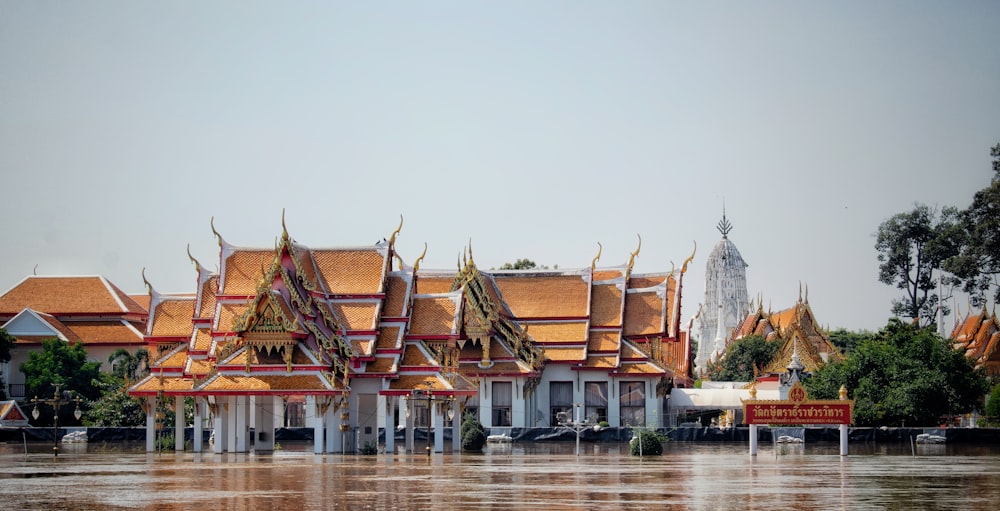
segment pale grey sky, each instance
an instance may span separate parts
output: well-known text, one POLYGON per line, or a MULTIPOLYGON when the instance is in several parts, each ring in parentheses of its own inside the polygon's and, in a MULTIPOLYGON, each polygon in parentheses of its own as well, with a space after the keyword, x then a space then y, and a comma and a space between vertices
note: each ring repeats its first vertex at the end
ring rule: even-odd
POLYGON ((229 243, 270 247, 280 232, 282 207, 291 236, 312 246, 365 245, 390 235, 402 213, 406 221, 396 247, 410 263, 429 244, 422 268, 451 268, 471 237, 478 265, 488 268, 522 257, 563 268, 586 267, 603 243, 602 265, 624 264, 642 234, 636 272, 666 271, 686 258, 697 240, 699 250, 685 280, 684 317, 691 315, 703 298, 705 257, 721 236, 715 229, 725 203, 734 241, 748 263, 748 292, 776 309, 792 306, 803 282, 818 320, 832 327, 873 330, 885 325, 895 290, 878 282, 873 234, 882 220, 919 202, 965 207, 991 177, 989 147, 1000 141, 1000 2, 878 2, 272 2, 0 1, 0 170, 3 175, 1 292, 30 274, 103 274, 128 292, 142 292, 141 268, 160 292, 193 291, 196 275, 185 248, 210 267, 219 261, 210 218, 229 243))

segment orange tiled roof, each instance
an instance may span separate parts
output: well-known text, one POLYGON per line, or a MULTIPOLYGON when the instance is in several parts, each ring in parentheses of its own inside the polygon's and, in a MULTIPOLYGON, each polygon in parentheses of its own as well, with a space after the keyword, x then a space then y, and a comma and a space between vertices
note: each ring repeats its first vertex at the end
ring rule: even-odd
POLYGON ((560 317, 585 317, 588 313, 590 284, 578 275, 556 275, 546 274, 539 276, 528 274, 514 276, 509 274, 492 274, 493 278, 504 300, 515 316, 527 318, 560 317))
POLYGON ((129 294, 128 296, 132 299, 144 310, 148 311, 150 304, 151 297, 148 293, 146 294, 129 294))
POLYGON ((425 294, 440 294, 450 292, 454 277, 429 276, 419 275, 416 281, 416 293, 425 294))
POLYGON ((592 290, 591 307, 591 324, 597 326, 617 326, 621 325, 622 307, 622 292, 615 283, 605 285, 595 285, 592 290))
POLYGON ((404 349, 402 360, 399 365, 406 366, 437 366, 437 362, 432 362, 415 344, 407 344, 404 349))
POLYGON ((354 302, 343 302, 337 301, 330 304, 337 318, 341 320, 343 326, 348 330, 361 330, 366 331, 375 329, 375 318, 377 311, 377 303, 372 301, 354 302))
POLYGON ((405 314, 404 305, 408 288, 407 283, 404 279, 398 276, 389 276, 385 300, 382 311, 382 315, 388 317, 401 317, 405 314))
POLYGON ((456 314, 457 309, 455 301, 450 297, 433 296, 433 297, 421 296, 414 299, 409 332, 410 335, 447 335, 455 332, 456 314))
POLYGON ((353 352, 356 356, 367 357, 373 355, 374 340, 370 339, 352 339, 350 340, 353 352))
POLYGON ((176 376, 164 377, 150 375, 128 390, 130 394, 134 393, 150 395, 162 392, 183 392, 192 390, 192 384, 191 380, 176 376))
POLYGON ((634 275, 629 278, 628 287, 630 289, 640 289, 658 286, 664 282, 666 276, 662 275, 634 275))
MULTIPOLYGON (((67 341, 74 342, 81 340, 78 334, 56 318, 49 314, 42 313, 35 311, 38 316, 65 337, 67 341)), ((42 340, 50 338, 52 336, 40 336, 42 340)), ((23 336, 26 338, 29 336, 23 336)))
POLYGON ((216 305, 216 291, 218 287, 219 277, 218 275, 213 275, 202 284, 201 306, 198 312, 198 317, 203 318, 208 318, 214 316, 216 305))
POLYGON ((620 344, 620 332, 616 331, 591 331, 587 349, 591 353, 602 353, 618 352, 620 344))
POLYGON ((234 375, 220 374, 198 388, 202 391, 236 391, 293 393, 297 391, 313 391, 332 390, 325 378, 318 374, 268 375, 234 375))
POLYGON ((581 343, 586 341, 587 337, 587 321, 576 321, 573 322, 522 323, 522 327, 536 342, 545 343, 581 343))
POLYGON ((589 355, 584 363, 584 367, 590 368, 611 369, 617 367, 618 359, 617 355, 589 355))
POLYGON ((255 295, 257 284, 263 279, 264 273, 272 265, 275 255, 274 249, 237 249, 225 260, 224 279, 222 283, 224 287, 220 294, 229 295, 246 296, 255 295))
POLYGON ((132 298, 101 276, 65 277, 29 276, 0 297, 0 316, 13 316, 25 308, 60 316, 79 314, 106 314, 110 315, 129 314, 146 315, 146 310, 132 298))
POLYGON ((88 321, 83 322, 72 322, 67 324, 79 337, 84 344, 97 343, 111 343, 132 344, 143 343, 143 335, 131 325, 124 321, 110 322, 88 321))
POLYGON ((400 335, 400 327, 392 326, 394 327, 383 327, 380 329, 376 344, 377 350, 395 349, 399 347, 400 335))
POLYGON ((664 301, 654 292, 632 292, 626 294, 624 334, 628 336, 647 335, 662 333, 664 329, 664 301))
POLYGON ((393 356, 389 357, 376 357, 374 361, 367 362, 365 368, 365 374, 389 374, 398 372, 397 358, 398 357, 393 356))
POLYGON ((564 347, 544 346, 542 348, 546 360, 557 362, 578 361, 582 362, 586 357, 585 348, 581 347, 564 347))
POLYGON ((481 368, 475 363, 464 363, 460 365, 459 370, 463 375, 472 376, 481 376, 517 374, 532 374, 533 372, 530 368, 523 364, 517 362, 505 361, 495 361, 492 366, 485 368, 481 368))
POLYGON ((640 363, 624 363, 618 372, 622 374, 641 376, 660 375, 665 374, 664 370, 649 362, 644 362, 640 363))
POLYGON ((195 336, 193 350, 207 352, 211 346, 212 338, 210 329, 203 328, 199 328, 195 336))
POLYGON ((154 337, 189 337, 192 332, 192 320, 194 313, 195 301, 191 299, 174 299, 168 298, 155 305, 151 318, 152 323, 150 333, 154 337))
POLYGON ((405 375, 391 381, 389 388, 392 390, 427 390, 429 382, 431 391, 439 391, 452 390, 452 387, 445 381, 436 375, 405 375))
POLYGON ((212 363, 205 359, 193 359, 189 358, 189 363, 186 370, 189 374, 200 376, 206 375, 211 372, 213 366, 212 363))
POLYGON ((600 270, 595 270, 593 273, 593 282, 597 282, 611 280, 619 278, 625 275, 624 274, 623 270, 617 269, 604 269, 600 270))
POLYGON ((216 318, 217 323, 216 327, 216 331, 223 332, 229 332, 234 331, 235 325, 235 320, 243 315, 248 308, 248 304, 245 302, 233 303, 235 302, 227 302, 220 305, 218 314, 216 318))
MULTIPOLYGON (((183 368, 187 365, 188 355, 186 350, 181 349, 160 360, 156 361, 155 366, 157 368, 183 368)), ((151 372, 156 370, 154 368, 151 372)))
POLYGON ((364 249, 337 250, 333 249, 313 250, 312 255, 320 272, 320 276, 328 292, 332 294, 376 294, 382 292, 382 282, 385 265, 386 250, 373 247, 364 249))

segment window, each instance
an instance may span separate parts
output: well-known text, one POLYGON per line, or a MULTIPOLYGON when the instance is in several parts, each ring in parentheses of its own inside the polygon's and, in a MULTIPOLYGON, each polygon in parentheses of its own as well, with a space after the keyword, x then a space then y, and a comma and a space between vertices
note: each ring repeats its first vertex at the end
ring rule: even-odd
POLYGON ((571 420, 576 419, 573 416, 573 386, 572 382, 550 382, 549 396, 550 406, 550 426, 554 427, 559 425, 557 414, 560 412, 567 412, 568 416, 571 420))
POLYGON ((512 425, 511 421, 512 403, 512 382, 494 382, 492 385, 492 427, 508 427, 512 425))
POLYGON ((584 387, 585 395, 585 417, 595 423, 607 421, 607 382, 586 382, 584 387))
POLYGON ((624 381, 620 383, 620 414, 622 426, 645 426, 645 387, 644 382, 638 381, 624 381))

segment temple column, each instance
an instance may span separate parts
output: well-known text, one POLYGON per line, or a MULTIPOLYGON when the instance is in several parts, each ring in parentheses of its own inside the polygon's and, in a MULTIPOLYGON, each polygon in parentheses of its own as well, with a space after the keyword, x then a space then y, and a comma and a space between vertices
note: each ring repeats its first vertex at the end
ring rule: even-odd
POLYGON ((248 409, 249 400, 248 396, 235 396, 234 402, 231 406, 236 409, 235 416, 235 423, 236 441, 235 452, 245 453, 249 451, 249 407, 248 409))
POLYGON ((848 425, 846 424, 839 425, 840 439, 840 456, 848 456, 848 425))
POLYGON ((155 445, 156 423, 155 419, 156 407, 156 397, 147 397, 145 400, 146 404, 145 408, 146 412, 146 452, 155 452, 155 445))
POLYGON ((394 438, 395 428, 395 417, 396 403, 399 397, 393 396, 385 396, 387 412, 385 422, 385 452, 388 454, 393 454, 395 450, 394 438))
POLYGON ((254 439, 254 450, 260 452, 274 451, 274 406, 280 406, 280 397, 272 396, 262 396, 257 399, 252 400, 253 405, 253 420, 256 436, 254 439))
POLYGON ((226 449, 229 428, 227 424, 227 418, 225 398, 215 397, 216 405, 214 415, 214 428, 213 435, 214 439, 213 452, 217 454, 223 453, 226 449))
POLYGON ((461 405, 457 397, 452 401, 451 410, 453 414, 451 428, 452 426, 452 448, 453 452, 460 452, 461 446, 461 405))
POLYGON ((749 437, 750 445, 749 447, 751 456, 756 456, 758 449, 758 424, 749 424, 749 437))
POLYGON ((235 397, 225 397, 223 400, 225 409, 227 434, 225 439, 226 443, 226 450, 231 453, 238 452, 237 445, 237 431, 238 427, 237 418, 237 406, 235 397))
POLYGON ((182 396, 175 396, 174 400, 175 416, 174 434, 175 440, 175 451, 184 451, 185 441, 185 428, 186 430, 184 403, 185 398, 182 396))
POLYGON ((439 453, 443 452, 444 444, 444 418, 442 413, 440 407, 436 405, 431 405, 431 417, 434 433, 434 452, 439 453))
POLYGON ((343 433, 340 428, 341 422, 339 416, 341 412, 346 411, 346 408, 339 408, 332 405, 327 408, 325 415, 326 429, 326 453, 343 453, 343 433))
POLYGON ((192 444, 194 453, 201 453, 203 449, 203 414, 205 405, 202 397, 194 397, 193 420, 193 440, 192 444))
POLYGON ((406 400, 405 449, 405 453, 412 455, 414 447, 414 432, 415 412, 413 399, 407 397, 406 400))
POLYGON ((313 418, 312 423, 314 431, 314 454, 322 454, 324 445, 324 422, 325 416, 321 413, 317 404, 317 400, 315 395, 306 395, 306 407, 307 411, 311 411, 313 418))

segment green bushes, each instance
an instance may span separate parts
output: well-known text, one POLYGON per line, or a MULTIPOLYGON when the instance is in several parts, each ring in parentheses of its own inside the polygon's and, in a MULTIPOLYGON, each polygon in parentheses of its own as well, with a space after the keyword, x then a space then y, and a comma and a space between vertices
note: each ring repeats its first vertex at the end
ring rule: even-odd
POLYGON ((466 414, 461 426, 461 438, 462 450, 468 452, 481 452, 487 440, 484 428, 475 416, 471 414, 466 414))
POLYGON ((666 436, 654 430, 636 428, 632 431, 634 435, 629 444, 629 451, 631 455, 638 456, 644 456, 661 455, 663 451, 663 443, 669 439, 666 436))

